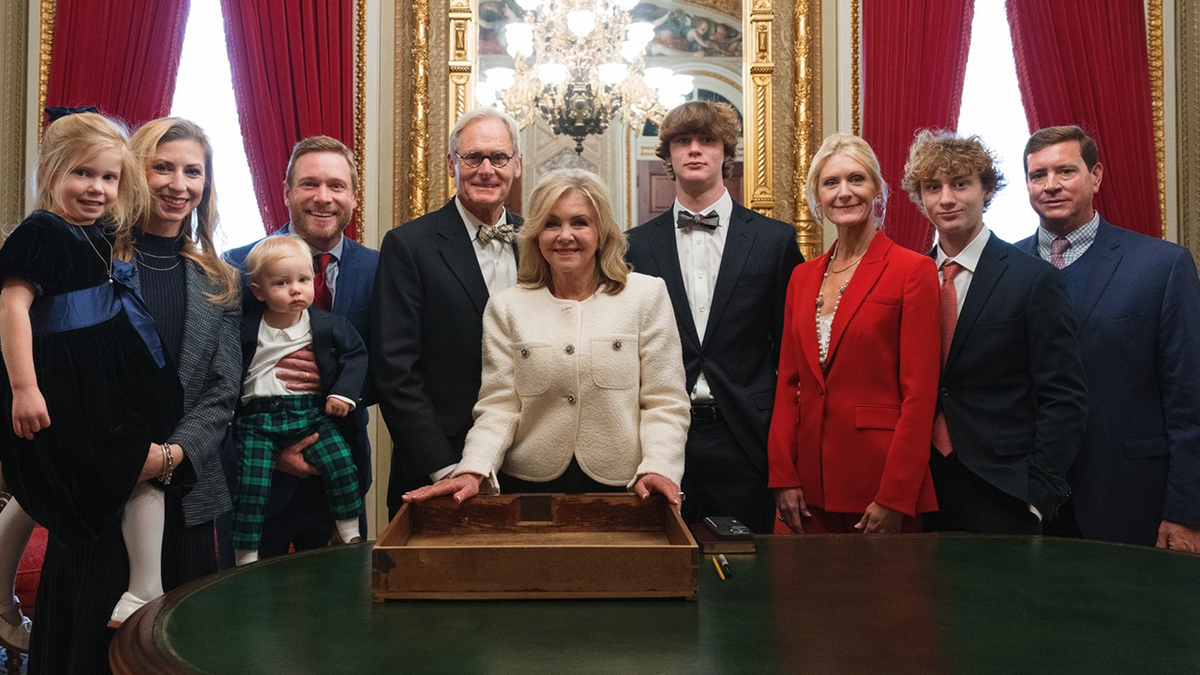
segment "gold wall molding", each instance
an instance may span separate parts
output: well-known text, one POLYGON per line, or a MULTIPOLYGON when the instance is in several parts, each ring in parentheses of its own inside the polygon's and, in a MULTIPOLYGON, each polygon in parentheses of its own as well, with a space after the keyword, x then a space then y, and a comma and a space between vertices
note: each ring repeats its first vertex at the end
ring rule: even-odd
POLYGON ((3 88, 0 92, 0 228, 8 228, 20 223, 25 214, 24 190, 27 183, 25 173, 26 128, 25 120, 29 71, 27 67, 28 51, 29 2, 12 2, 0 8, 0 31, 3 38, 0 42, 0 57, 3 63, 3 73, 0 78, 3 88))
POLYGON ((851 0, 851 21, 850 30, 851 50, 851 114, 852 134, 861 137, 862 133, 861 76, 861 51, 862 45, 861 30, 862 5, 860 0, 851 0))
POLYGON ((820 255, 824 248, 822 224, 810 213, 805 196, 805 184, 814 151, 814 145, 819 135, 819 104, 816 97, 820 89, 821 78, 818 60, 820 27, 820 0, 797 0, 795 4, 795 59, 793 85, 795 96, 793 107, 794 129, 793 151, 795 168, 792 184, 794 203, 792 224, 796 228, 801 252, 807 261, 820 255))
POLYGON ((40 13, 39 54, 39 75, 37 121, 37 136, 40 141, 44 124, 44 112, 46 105, 53 41, 56 0, 41 0, 40 13))
POLYGON ((775 207, 770 150, 772 143, 772 122, 771 118, 772 84, 774 73, 772 30, 773 13, 771 0, 746 0, 743 6, 743 77, 746 84, 743 116, 748 133, 744 145, 744 193, 748 208, 768 216, 772 215, 775 207))
MULTIPOLYGON (((477 10, 477 0, 450 0, 448 11, 449 33, 448 37, 449 99, 449 112, 448 121, 451 125, 472 108, 475 63, 478 39, 478 31, 473 18, 477 10)), ((447 189, 450 196, 455 193, 454 179, 447 174, 447 189)))
POLYGON ((365 212, 366 152, 366 96, 367 69, 366 36, 367 0, 355 0, 354 87, 354 119, 353 140, 355 151, 355 169, 357 179, 356 202, 359 219, 356 229, 356 241, 361 244, 365 242, 365 227, 362 221, 362 216, 365 212))
MULTIPOLYGON (((413 95, 409 135, 410 153, 409 170, 410 174, 409 205, 406 219, 410 220, 426 213, 429 187, 429 177, 427 169, 429 136, 428 122, 429 106, 429 55, 430 13, 428 0, 414 0, 412 22, 412 60, 413 76, 412 89, 413 95)), ((403 44, 403 36, 397 35, 397 44, 403 44)))
MULTIPOLYGON (((1154 138, 1156 159, 1158 193, 1162 223, 1162 236, 1166 237, 1167 224, 1166 179, 1165 106, 1164 71, 1165 73, 1164 45, 1163 0, 1149 0, 1147 7, 1148 49, 1154 138)), ((1190 0, 1183 0, 1183 4, 1190 0)))
POLYGON ((1176 85, 1178 122, 1176 136, 1178 163, 1178 242, 1191 250, 1193 258, 1200 264, 1200 219, 1194 215, 1200 212, 1200 85, 1200 12, 1195 3, 1184 0, 1176 3, 1176 85))

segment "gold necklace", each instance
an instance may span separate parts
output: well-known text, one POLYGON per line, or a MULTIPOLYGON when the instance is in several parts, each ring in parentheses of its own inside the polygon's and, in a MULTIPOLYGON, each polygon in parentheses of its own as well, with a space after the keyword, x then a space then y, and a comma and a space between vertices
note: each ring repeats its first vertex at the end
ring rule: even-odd
MULTIPOLYGON (((839 270, 833 270, 829 273, 838 274, 847 270, 851 268, 860 262, 865 255, 867 251, 864 251, 863 253, 850 263, 846 266, 839 270)), ((831 263, 833 262, 832 258, 830 262, 831 263)), ((829 265, 831 268, 832 264, 829 265)))
POLYGON ((92 241, 86 229, 82 233, 84 238, 98 257, 105 263, 108 280, 109 284, 113 283, 113 271, 112 248, 112 244, 106 240, 105 241, 109 244, 110 252, 109 257, 106 259, 103 255, 99 253, 98 249, 92 241))

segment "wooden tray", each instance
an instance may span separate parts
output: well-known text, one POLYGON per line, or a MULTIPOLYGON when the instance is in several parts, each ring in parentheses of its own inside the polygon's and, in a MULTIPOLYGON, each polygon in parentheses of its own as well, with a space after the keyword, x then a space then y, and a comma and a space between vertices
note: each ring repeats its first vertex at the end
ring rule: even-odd
POLYGON ((699 550, 682 519, 659 494, 644 501, 632 495, 600 494, 572 495, 509 495, 477 496, 460 505, 448 497, 404 505, 374 545, 372 560, 372 592, 375 602, 391 599, 623 598, 652 597, 680 597, 692 600, 697 598, 699 550))

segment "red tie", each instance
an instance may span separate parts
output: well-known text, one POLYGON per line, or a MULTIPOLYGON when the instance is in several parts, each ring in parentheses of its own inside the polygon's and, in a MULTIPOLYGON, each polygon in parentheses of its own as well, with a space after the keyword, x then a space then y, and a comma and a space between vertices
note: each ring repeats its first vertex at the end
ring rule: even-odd
POLYGON ((314 303, 317 307, 326 311, 332 311, 332 293, 327 284, 326 277, 326 271, 330 263, 333 259, 333 254, 324 251, 316 256, 314 283, 314 303))
MULTIPOLYGON (((942 357, 941 362, 944 367, 950 349, 958 316, 957 301, 957 292, 953 282, 956 275, 964 268, 956 262, 948 261, 942 265, 943 280, 940 291, 940 317, 942 357)), ((939 410, 934 422, 932 440, 933 444, 943 456, 949 456, 953 450, 943 412, 939 410)))
POLYGON ((1066 250, 1070 247, 1070 241, 1063 237, 1058 235, 1051 243, 1051 254, 1049 262, 1060 270, 1064 269, 1066 265, 1064 254, 1066 250))

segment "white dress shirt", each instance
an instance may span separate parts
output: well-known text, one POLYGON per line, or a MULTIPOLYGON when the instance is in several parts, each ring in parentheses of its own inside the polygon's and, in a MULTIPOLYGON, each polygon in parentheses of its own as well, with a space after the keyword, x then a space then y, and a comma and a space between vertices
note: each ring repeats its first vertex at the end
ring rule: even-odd
MULTIPOLYGON (((471 238, 473 247, 490 297, 516 285, 517 281, 517 264, 512 245, 505 243, 495 237, 485 245, 480 242, 478 235, 484 223, 465 208, 456 196, 455 204, 471 238)), ((498 225, 506 222, 506 211, 502 210, 498 221, 488 225, 498 225)))
MULTIPOLYGON (((279 396, 297 395, 297 393, 288 389, 285 383, 276 376, 275 372, 278 362, 284 357, 312 343, 311 323, 308 311, 304 311, 297 322, 290 327, 279 329, 271 327, 263 318, 260 322, 257 338, 257 347, 243 383, 241 402, 245 403, 252 399, 279 396)), ((348 403, 352 411, 356 404, 352 399, 332 394, 331 397, 348 403)))
MULTIPOLYGON (((709 317, 712 309, 711 305, 733 209, 732 200, 727 189, 715 203, 698 211, 697 216, 715 212, 718 217, 718 227, 711 231, 701 227, 682 229, 676 227, 675 232, 681 272, 693 320, 699 339, 703 342, 709 317)), ((689 395, 693 403, 710 403, 714 399, 702 371, 689 395)), ((691 211, 683 208, 677 199, 673 207, 673 222, 677 222, 681 211, 691 211)))
POLYGON ((963 268, 954 278, 954 284, 957 297, 957 304, 956 315, 961 313, 974 273, 978 266, 982 252, 990 236, 990 230, 984 225, 974 239, 957 255, 952 258, 946 255, 939 244, 936 251, 936 262, 938 267, 939 283, 944 282, 943 267, 946 262, 955 262, 963 268))

